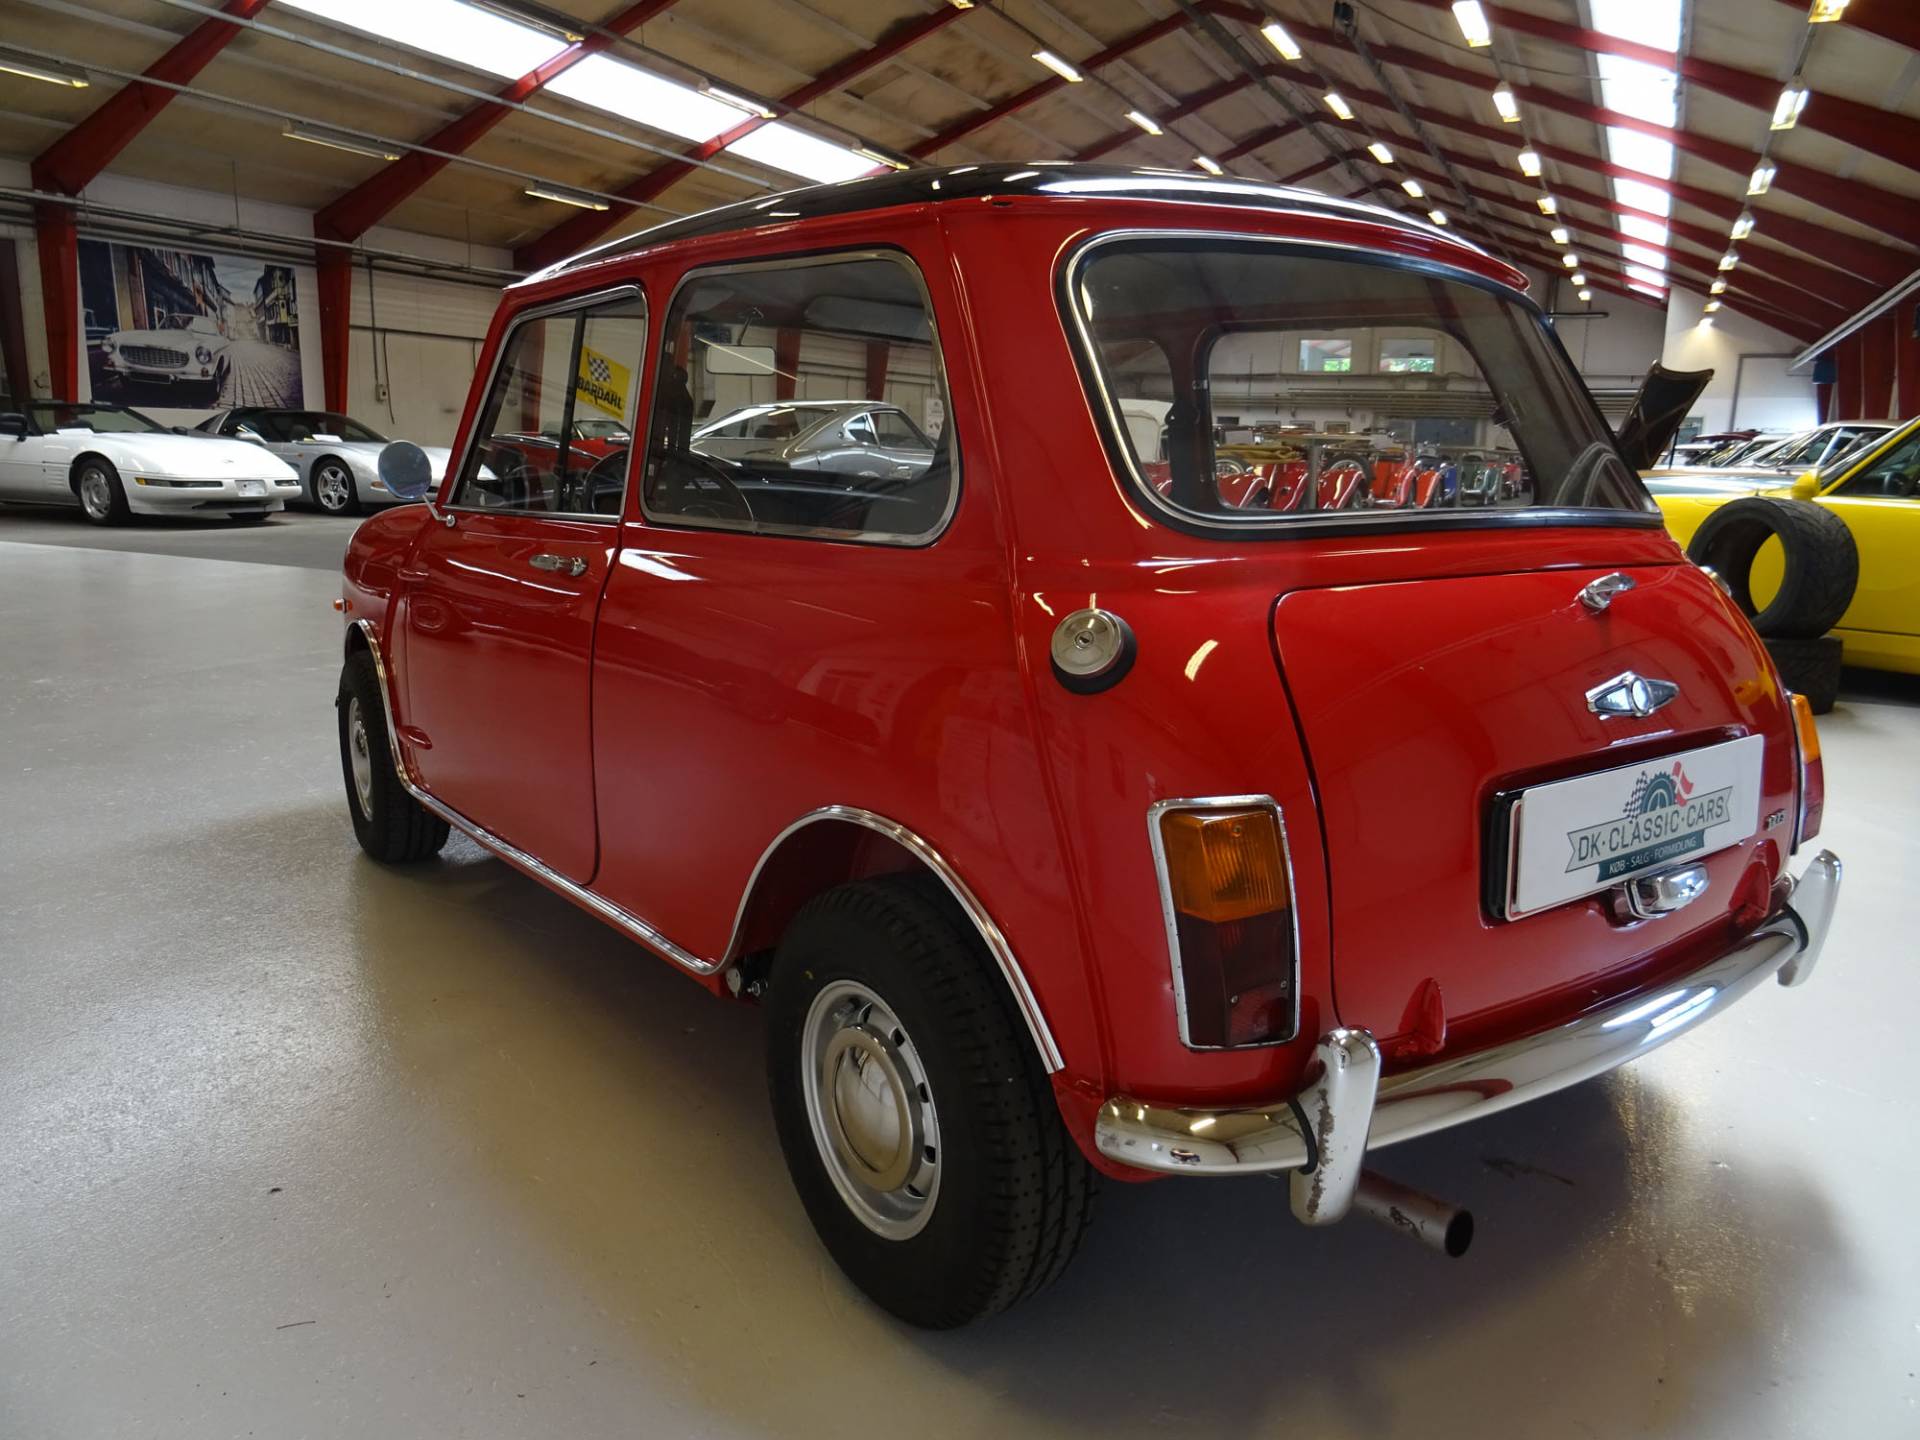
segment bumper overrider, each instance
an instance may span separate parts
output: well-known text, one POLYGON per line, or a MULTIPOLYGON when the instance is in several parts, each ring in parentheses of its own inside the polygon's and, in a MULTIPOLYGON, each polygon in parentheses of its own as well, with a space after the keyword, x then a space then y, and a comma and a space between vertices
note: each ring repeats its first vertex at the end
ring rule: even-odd
POLYGON ((1542 1033, 1383 1078, 1379 1048, 1366 1030, 1335 1028, 1319 1038, 1305 1089, 1271 1104, 1231 1109, 1174 1108, 1115 1095, 1099 1111, 1095 1134, 1099 1152, 1122 1164, 1170 1174, 1287 1176, 1294 1215, 1308 1225, 1332 1224, 1354 1208, 1367 1152, 1505 1110, 1614 1069, 1664 1044, 1718 1014, 1771 976, 1784 986, 1798 986, 1812 973, 1830 926, 1841 879, 1841 861, 1823 849, 1795 881, 1787 906, 1731 950, 1654 993, 1642 993, 1542 1033))

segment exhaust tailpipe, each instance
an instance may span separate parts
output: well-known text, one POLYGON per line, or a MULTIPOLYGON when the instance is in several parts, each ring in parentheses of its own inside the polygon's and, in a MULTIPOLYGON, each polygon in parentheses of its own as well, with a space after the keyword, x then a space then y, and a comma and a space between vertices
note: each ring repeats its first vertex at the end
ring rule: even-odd
POLYGON ((1474 1223, 1471 1213, 1428 1194, 1400 1184, 1368 1169, 1362 1172, 1352 1203, 1353 1210, 1450 1257, 1457 1258, 1465 1254, 1473 1239, 1474 1223))

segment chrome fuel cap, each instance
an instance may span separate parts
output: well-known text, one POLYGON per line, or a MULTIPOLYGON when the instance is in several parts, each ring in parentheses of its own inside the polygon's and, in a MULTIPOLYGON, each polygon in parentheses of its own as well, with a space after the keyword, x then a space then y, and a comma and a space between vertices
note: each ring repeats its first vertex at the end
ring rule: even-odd
POLYGON ((1077 693, 1090 694, 1105 690, 1123 678, 1133 663, 1135 648, 1134 636, 1124 620, 1104 609, 1079 609, 1062 618, 1053 632, 1050 648, 1052 668, 1061 685, 1077 693))

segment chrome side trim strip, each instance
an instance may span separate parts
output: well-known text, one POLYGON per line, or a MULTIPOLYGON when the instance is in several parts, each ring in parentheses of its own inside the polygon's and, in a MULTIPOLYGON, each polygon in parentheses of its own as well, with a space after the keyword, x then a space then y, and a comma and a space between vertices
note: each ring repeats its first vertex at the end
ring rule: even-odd
MULTIPOLYGON (((1805 978, 1805 967, 1820 953, 1833 912, 1841 873, 1838 859, 1824 850, 1796 882, 1789 908, 1728 951, 1656 994, 1639 993, 1542 1033, 1381 1079, 1370 1111, 1360 1106, 1359 1087, 1352 1087, 1352 1112, 1333 1117, 1334 1132, 1365 1133, 1368 1151, 1461 1124, 1546 1095, 1637 1059, 1725 1010, 1771 976, 1790 986, 1805 978)), ((1119 1095, 1106 1101, 1095 1122, 1095 1145, 1108 1158, 1147 1170, 1176 1174, 1230 1175, 1299 1170, 1312 1162, 1315 1150, 1296 1105, 1315 1091, 1310 1085, 1305 1096, 1284 1098, 1270 1105, 1214 1110, 1154 1105, 1119 1095)))
POLYGON ((740 898, 728 947, 720 958, 707 961, 678 945, 645 920, 559 874, 544 863, 476 824, 428 793, 412 773, 394 721, 390 674, 371 620, 355 620, 374 661, 396 773, 408 792, 427 809, 527 874, 577 902, 611 924, 692 973, 704 977, 724 972, 738 962, 747 911, 764 866, 785 840, 813 823, 832 820, 855 824, 884 835, 908 850, 938 877, 973 922, 1009 986, 1047 1073, 1064 1069, 1064 1061, 1034 995, 1001 929, 942 854, 915 832, 870 810, 837 804, 821 807, 792 822, 773 838, 754 865, 740 898))

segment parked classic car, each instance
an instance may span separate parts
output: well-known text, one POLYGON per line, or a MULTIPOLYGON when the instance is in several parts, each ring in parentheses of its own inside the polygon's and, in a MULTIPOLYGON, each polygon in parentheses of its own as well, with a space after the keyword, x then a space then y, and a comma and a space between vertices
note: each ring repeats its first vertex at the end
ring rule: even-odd
POLYGON ((111 381, 157 383, 200 391, 209 399, 218 398, 225 386, 228 364, 225 352, 229 342, 215 318, 197 313, 168 316, 158 328, 113 332, 99 343, 106 378, 111 381))
MULTIPOLYGON (((374 516, 349 544, 338 724, 349 815, 364 851, 388 863, 433 856, 454 827, 714 990, 764 1003, 771 1102, 794 1186, 834 1260, 875 1301, 917 1325, 952 1326, 1005 1307, 1061 1273, 1089 1220, 1096 1176, 1275 1175, 1308 1225, 1365 1212, 1456 1254, 1471 1228, 1461 1211, 1368 1171, 1369 1152, 1531 1100, 1624 1063, 1708 1020, 1767 980, 1804 981, 1826 937, 1840 876, 1830 853, 1788 869, 1818 830, 1824 790, 1816 733, 1739 609, 1676 546, 1517 272, 1451 233, 1320 193, 1143 170, 975 165, 823 186, 680 220, 610 243, 506 291, 447 477, 430 503, 374 516), (1355 318, 1458 348, 1449 398, 1525 476, 1472 508, 1274 511, 1222 504, 1211 407, 1229 347, 1350 331, 1355 318), (947 420, 919 474, 809 490, 781 459, 717 459, 693 448, 690 413, 741 381, 702 359, 710 340, 786 353, 797 399, 834 391, 851 372, 938 400, 947 420), (590 351, 630 367, 635 451, 588 506, 568 447, 511 498, 476 482, 502 422, 566 432, 575 387, 539 357, 590 351), (1163 495, 1122 416, 1129 398, 1170 392, 1163 495)), ((424 458, 397 444, 381 462, 398 493, 428 490, 424 458)), ((1338 389, 1366 375, 1307 377, 1324 405, 1375 411, 1338 389)))
POLYGON ((133 514, 223 514, 236 521, 262 521, 300 489, 297 475, 279 459, 245 443, 171 429, 130 408, 108 404, 28 401, 20 411, 0 415, 0 500, 79 507, 91 523, 118 524, 133 514))
POLYGON ((1674 538, 1726 578, 1764 633, 1808 640, 1830 633, 1839 639, 1846 664, 1920 675, 1920 466, 1920 420, 1914 420, 1801 476, 1680 476, 1651 472, 1646 481, 1674 538))
MULTIPOLYGON (((330 514, 358 514, 368 507, 402 502, 390 493, 377 472, 378 455, 389 442, 385 436, 341 413, 243 406, 218 412, 194 427, 200 431, 256 443, 295 467, 303 484, 302 498, 330 514)), ((443 447, 426 447, 436 481, 443 477, 451 451, 443 447)))
POLYGON ((741 408, 694 430, 690 447, 701 453, 729 460, 777 460, 785 470, 818 472, 868 478, 917 478, 933 463, 935 445, 899 407, 871 400, 807 402, 787 401, 741 408))

